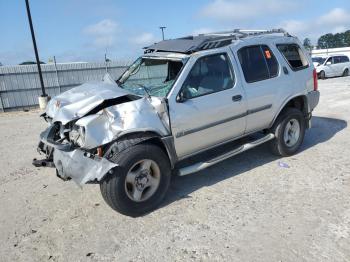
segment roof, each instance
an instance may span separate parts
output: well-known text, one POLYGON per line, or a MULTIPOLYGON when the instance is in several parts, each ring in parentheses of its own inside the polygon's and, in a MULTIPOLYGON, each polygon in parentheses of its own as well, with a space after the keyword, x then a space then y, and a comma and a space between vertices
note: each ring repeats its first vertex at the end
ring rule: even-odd
POLYGON ((246 30, 236 29, 232 31, 217 32, 205 34, 202 34, 194 36, 190 36, 174 39, 165 40, 154 44, 145 48, 145 53, 160 52, 171 52, 189 54, 199 51, 204 50, 216 48, 229 45, 234 41, 246 37, 251 36, 255 36, 269 34, 276 34, 281 33, 286 36, 290 36, 287 32, 282 29, 262 30, 246 30))
MULTIPOLYGON (((199 36, 190 36, 182 38, 166 40, 156 43, 146 48, 146 51, 150 52, 155 51, 163 51, 172 52, 185 53, 187 54, 199 51, 204 44, 210 41, 217 40, 219 40, 218 37, 202 35, 197 35, 199 36)), ((222 41, 220 45, 219 41, 216 47, 220 47, 224 45, 222 41)), ((231 43, 233 39, 229 39, 225 44, 226 45, 231 43)))
POLYGON ((163 59, 170 59, 177 60, 181 60, 189 56, 188 55, 188 54, 176 52, 154 52, 150 53, 147 53, 143 55, 143 57, 163 59))

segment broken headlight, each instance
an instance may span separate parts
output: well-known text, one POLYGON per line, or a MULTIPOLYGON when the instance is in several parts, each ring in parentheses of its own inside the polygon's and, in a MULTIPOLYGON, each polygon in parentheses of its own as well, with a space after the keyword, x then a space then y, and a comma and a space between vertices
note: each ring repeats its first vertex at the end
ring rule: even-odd
POLYGON ((75 145, 81 146, 82 148, 85 142, 85 128, 81 126, 74 125, 72 129, 69 133, 69 140, 75 144, 75 145))

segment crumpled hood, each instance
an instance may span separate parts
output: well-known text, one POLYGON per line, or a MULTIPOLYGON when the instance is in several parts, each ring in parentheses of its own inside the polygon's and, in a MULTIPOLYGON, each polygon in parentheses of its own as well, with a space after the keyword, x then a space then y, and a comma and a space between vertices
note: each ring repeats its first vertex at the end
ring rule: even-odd
POLYGON ((99 82, 92 82, 86 83, 74 88, 59 95, 50 100, 48 104, 46 109, 46 113, 49 117, 53 118, 53 122, 59 121, 65 124, 73 120, 78 119, 84 116, 99 105, 105 101, 110 99, 114 99, 123 96, 130 95, 130 93, 119 87, 115 82, 110 79, 109 75, 106 75, 103 81, 99 82))

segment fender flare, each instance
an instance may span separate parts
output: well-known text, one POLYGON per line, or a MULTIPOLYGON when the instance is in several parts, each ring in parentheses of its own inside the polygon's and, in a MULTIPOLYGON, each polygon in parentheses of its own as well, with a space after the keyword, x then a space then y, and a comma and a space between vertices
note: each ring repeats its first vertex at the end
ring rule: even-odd
POLYGON ((281 105, 274 117, 269 126, 269 128, 271 128, 275 122, 277 118, 283 110, 288 103, 292 100, 296 98, 301 97, 303 100, 303 113, 305 117, 307 116, 309 111, 310 111, 307 96, 304 94, 297 94, 297 95, 290 97, 286 98, 284 102, 281 105))
POLYGON ((140 138, 140 139, 131 145, 135 145, 147 142, 151 142, 164 148, 169 159, 171 166, 171 168, 174 168, 176 163, 178 162, 178 159, 174 143, 174 139, 172 135, 164 136, 161 135, 153 130, 131 130, 130 132, 124 133, 120 135, 112 141, 105 146, 109 146, 108 147, 119 140, 128 138, 129 137, 136 137, 140 138))

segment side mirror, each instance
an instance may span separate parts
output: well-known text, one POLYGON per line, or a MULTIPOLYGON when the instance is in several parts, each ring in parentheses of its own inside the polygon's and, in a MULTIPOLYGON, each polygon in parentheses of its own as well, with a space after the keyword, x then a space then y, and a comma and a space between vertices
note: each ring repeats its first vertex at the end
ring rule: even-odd
POLYGON ((329 60, 326 64, 327 65, 331 65, 332 64, 329 60))
POLYGON ((182 90, 181 90, 178 95, 176 99, 177 102, 181 103, 185 102, 188 98, 187 97, 182 90))

